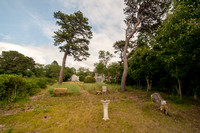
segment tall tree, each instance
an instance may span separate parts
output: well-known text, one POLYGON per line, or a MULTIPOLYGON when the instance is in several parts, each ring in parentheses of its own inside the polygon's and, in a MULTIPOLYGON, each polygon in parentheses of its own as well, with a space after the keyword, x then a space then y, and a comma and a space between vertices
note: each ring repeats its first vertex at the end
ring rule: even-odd
MULTIPOLYGON (((179 95, 181 99, 182 97, 182 91, 184 83, 185 82, 191 86, 196 89, 200 87, 199 83, 200 77, 198 73, 199 73, 200 63, 200 50, 199 52, 200 46, 200 16, 199 18, 200 10, 200 1, 196 0, 192 1, 184 0, 182 1, 178 0, 175 4, 173 11, 173 14, 168 14, 167 19, 164 21, 163 26, 158 29, 158 32, 156 38, 159 47, 160 47, 163 59, 165 61, 167 70, 171 75, 172 77, 176 78, 177 82, 177 92, 179 95)), ((194 93, 196 93, 195 90, 194 93)))
POLYGON ((102 75, 105 74, 106 70, 106 68, 105 64, 101 61, 99 63, 95 63, 94 65, 95 67, 94 72, 95 72, 102 75))
POLYGON ((111 75, 113 79, 113 76, 115 80, 115 84, 117 82, 120 72, 120 64, 116 62, 112 62, 108 67, 109 75, 111 75))
POLYGON ((66 60, 67 56, 73 56, 74 60, 80 61, 85 60, 90 55, 88 52, 89 48, 88 46, 90 41, 88 40, 92 38, 92 35, 91 26, 89 26, 87 18, 82 15, 84 14, 80 11, 74 12, 74 14, 70 14, 70 15, 62 13, 63 12, 57 11, 59 12, 54 12, 54 18, 59 20, 56 21, 56 22, 60 27, 60 29, 58 31, 54 32, 56 34, 53 36, 54 40, 54 44, 55 46, 59 46, 60 51, 65 53, 63 58, 62 65, 60 72, 59 80, 58 84, 62 84, 63 80, 64 68, 65 68, 66 60))
MULTIPOLYGON (((114 49, 115 49, 114 53, 117 54, 115 53, 119 53, 120 57, 121 62, 120 60, 119 62, 121 66, 123 62, 123 54, 124 48, 125 44, 124 46, 125 42, 124 40, 119 40, 121 41, 116 41, 113 45, 114 49)), ((132 46, 130 43, 128 46, 128 49, 131 49, 132 47, 132 46)), ((127 52, 128 52, 128 51, 127 50, 127 52)))
POLYGON ((100 62, 103 62, 107 70, 108 83, 109 81, 110 83, 110 77, 108 69, 108 63, 111 59, 113 56, 109 51, 105 51, 101 50, 99 52, 99 56, 100 62))
POLYGON ((124 65, 124 69, 121 82, 121 90, 124 91, 125 91, 126 86, 126 82, 128 66, 128 57, 130 54, 135 48, 134 46, 127 54, 127 52, 128 46, 131 39, 134 35, 135 33, 145 31, 149 31, 149 32, 159 25, 162 21, 162 18, 164 14, 168 9, 169 6, 171 2, 171 0, 124 0, 126 7, 124 10, 125 15, 127 15, 125 22, 127 25, 125 39, 125 44, 123 54, 124 65))

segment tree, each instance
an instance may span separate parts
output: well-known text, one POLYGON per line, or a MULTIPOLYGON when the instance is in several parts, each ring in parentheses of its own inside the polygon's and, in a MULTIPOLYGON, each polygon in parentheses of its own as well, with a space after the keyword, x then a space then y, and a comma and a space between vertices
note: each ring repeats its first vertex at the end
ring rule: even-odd
POLYGON ((148 96, 148 92, 151 90, 154 76, 158 73, 159 73, 160 67, 162 67, 162 63, 159 57, 157 57, 157 53, 152 49, 149 48, 151 47, 142 47, 135 50, 133 55, 131 56, 130 63, 130 68, 131 76, 135 79, 139 79, 145 77, 147 87, 146 96, 148 96))
POLYGON ((113 56, 109 51, 106 51, 106 52, 102 50, 99 51, 99 56, 100 62, 102 62, 105 66, 107 70, 108 83, 109 81, 110 83, 110 77, 108 69, 108 65, 107 67, 109 61, 110 61, 113 56))
POLYGON ((36 63, 34 67, 33 71, 36 77, 45 77, 45 73, 46 75, 45 70, 45 65, 37 63, 36 63))
POLYGON ((128 57, 131 53, 136 47, 132 47, 132 49, 127 53, 128 46, 131 39, 136 32, 140 32, 145 31, 151 32, 157 25, 161 24, 164 13, 168 10, 168 6, 170 5, 171 0, 142 0, 144 1, 138 0, 124 0, 126 7, 124 10, 124 12, 127 16, 125 23, 127 24, 125 40, 125 44, 123 54, 124 65, 124 69, 121 82, 121 90, 125 92, 127 74, 128 66, 128 57))
POLYGON ((120 72, 120 64, 116 62, 112 62, 108 67, 109 75, 113 77, 114 77, 115 81, 115 84, 117 82, 120 72))
POLYGON ((46 65, 45 70, 46 68, 46 76, 50 78, 58 79, 59 75, 60 67, 57 62, 58 61, 53 61, 50 65, 46 65))
POLYGON ((84 81, 85 77, 90 76, 91 76, 91 72, 90 72, 89 68, 80 67, 78 70, 77 75, 79 76, 79 80, 82 81, 84 81))
POLYGON ((68 15, 58 11, 59 12, 54 12, 54 18, 55 18, 59 20, 55 22, 60 26, 60 29, 58 31, 54 32, 56 34, 53 36, 54 40, 54 44, 55 46, 59 46, 60 51, 65 53, 63 58, 62 65, 60 72, 59 80, 58 84, 62 84, 65 65, 67 56, 73 56, 74 60, 81 61, 86 59, 90 54, 88 53, 89 47, 88 48, 89 43, 89 39, 93 38, 92 37, 92 33, 91 28, 88 24, 88 20, 85 16, 84 18, 82 11, 78 11, 73 14, 68 15))
POLYGON ((32 70, 34 69, 35 61, 34 62, 33 58, 22 55, 24 54, 19 53, 16 51, 2 51, 2 54, 0 58, 0 73, 11 74, 11 73, 18 74, 23 74, 25 76, 31 76, 33 74, 32 70))
POLYGON ((76 73, 76 69, 72 67, 73 68, 65 67, 64 74, 63 81, 65 81, 69 80, 72 76, 72 75, 76 73))
MULTIPOLYGON (((114 53, 116 53, 114 54, 119 53, 120 57, 120 60, 122 61, 119 61, 120 65, 121 66, 123 62, 123 54, 125 41, 123 40, 119 40, 121 41, 116 41, 113 46, 115 50, 114 53)), ((131 49, 131 46, 133 45, 129 44, 128 47, 128 49, 131 49)))
MULTIPOLYGON (((172 77, 176 78, 177 82, 177 92, 181 99, 182 98, 183 84, 185 83, 186 88, 190 88, 191 85, 194 89, 200 88, 200 83, 199 85, 200 76, 196 73, 199 73, 200 65, 200 54, 199 50, 200 38, 200 21, 199 17, 200 11, 200 1, 190 1, 185 0, 181 1, 177 1, 174 6, 173 14, 168 14, 167 18, 164 22, 162 27, 159 28, 157 34, 156 38, 157 44, 155 47, 160 48, 160 52, 162 57, 166 64, 166 70, 170 73, 172 77)), ((192 92, 196 94, 196 91, 192 92)), ((189 92, 188 90, 185 92, 189 92)))
POLYGON ((106 68, 105 64, 101 61, 98 63, 96 63, 94 64, 95 68, 94 72, 95 72, 99 74, 105 74, 106 70, 106 68))

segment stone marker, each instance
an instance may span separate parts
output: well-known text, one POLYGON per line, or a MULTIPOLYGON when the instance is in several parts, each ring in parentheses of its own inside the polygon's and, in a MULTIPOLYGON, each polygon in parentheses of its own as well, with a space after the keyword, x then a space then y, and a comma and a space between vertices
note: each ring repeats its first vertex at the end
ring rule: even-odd
POLYGON ((101 101, 103 105, 103 109, 104 113, 103 120, 106 120, 104 121, 109 120, 108 113, 108 105, 110 102, 110 100, 101 100, 101 101))
POLYGON ((166 100, 163 99, 159 93, 153 93, 151 96, 151 100, 157 103, 158 105, 159 103, 160 109, 159 107, 160 111, 161 111, 167 115, 168 115, 168 106, 166 100))
POLYGON ((159 93, 153 93, 151 96, 151 100, 155 102, 159 103, 163 106, 166 105, 166 101, 163 99, 159 93))
POLYGON ((102 94, 106 94, 107 91, 107 87, 106 86, 102 86, 102 94))

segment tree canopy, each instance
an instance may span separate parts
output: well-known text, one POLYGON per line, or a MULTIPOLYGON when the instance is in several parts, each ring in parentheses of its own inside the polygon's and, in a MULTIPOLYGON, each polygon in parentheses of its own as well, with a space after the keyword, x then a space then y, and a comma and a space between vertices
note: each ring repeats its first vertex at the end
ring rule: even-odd
POLYGON ((11 73, 18 74, 22 74, 27 76, 31 75, 30 76, 33 74, 30 75, 31 71, 34 69, 35 61, 34 62, 33 58, 25 56, 22 54, 16 51, 2 51, 2 55, 0 57, 0 73, 11 74, 11 73))
POLYGON ((61 11, 57 11, 59 12, 54 12, 54 18, 58 20, 56 22, 60 27, 60 29, 59 30, 54 32, 56 34, 53 36, 54 40, 54 44, 55 46, 59 46, 60 51, 65 53, 64 54, 61 70, 60 72, 59 83, 60 84, 62 83, 64 70, 66 60, 67 56, 73 56, 74 60, 80 61, 85 60, 90 55, 88 52, 89 48, 88 46, 90 41, 88 40, 92 38, 92 35, 91 26, 89 26, 87 18, 82 15, 84 14, 80 11, 74 12, 74 14, 70 14, 70 15, 62 13, 61 11))

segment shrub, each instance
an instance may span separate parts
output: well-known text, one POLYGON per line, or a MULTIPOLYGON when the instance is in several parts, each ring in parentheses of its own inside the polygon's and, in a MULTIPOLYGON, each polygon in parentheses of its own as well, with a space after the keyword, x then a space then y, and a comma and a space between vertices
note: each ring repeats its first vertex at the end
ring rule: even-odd
POLYGON ((39 88, 44 89, 47 87, 47 80, 44 78, 37 78, 36 80, 36 84, 37 84, 39 88))
POLYGON ((28 92, 29 95, 31 96, 39 92, 40 90, 40 89, 39 85, 38 85, 36 80, 32 79, 27 79, 26 78, 25 83, 26 81, 25 88, 28 92))
POLYGON ((57 82, 56 81, 56 80, 51 78, 43 77, 43 79, 45 79, 47 83, 47 84, 52 85, 57 82))
POLYGON ((25 88, 26 83, 24 79, 23 80, 22 76, 18 75, 10 75, 2 74, 4 75, 0 75, 0 101, 8 101, 12 102, 16 100, 18 97, 22 97, 27 96, 27 90, 25 88))
POLYGON ((84 83, 95 83, 96 81, 94 77, 88 76, 86 78, 85 76, 84 83))

